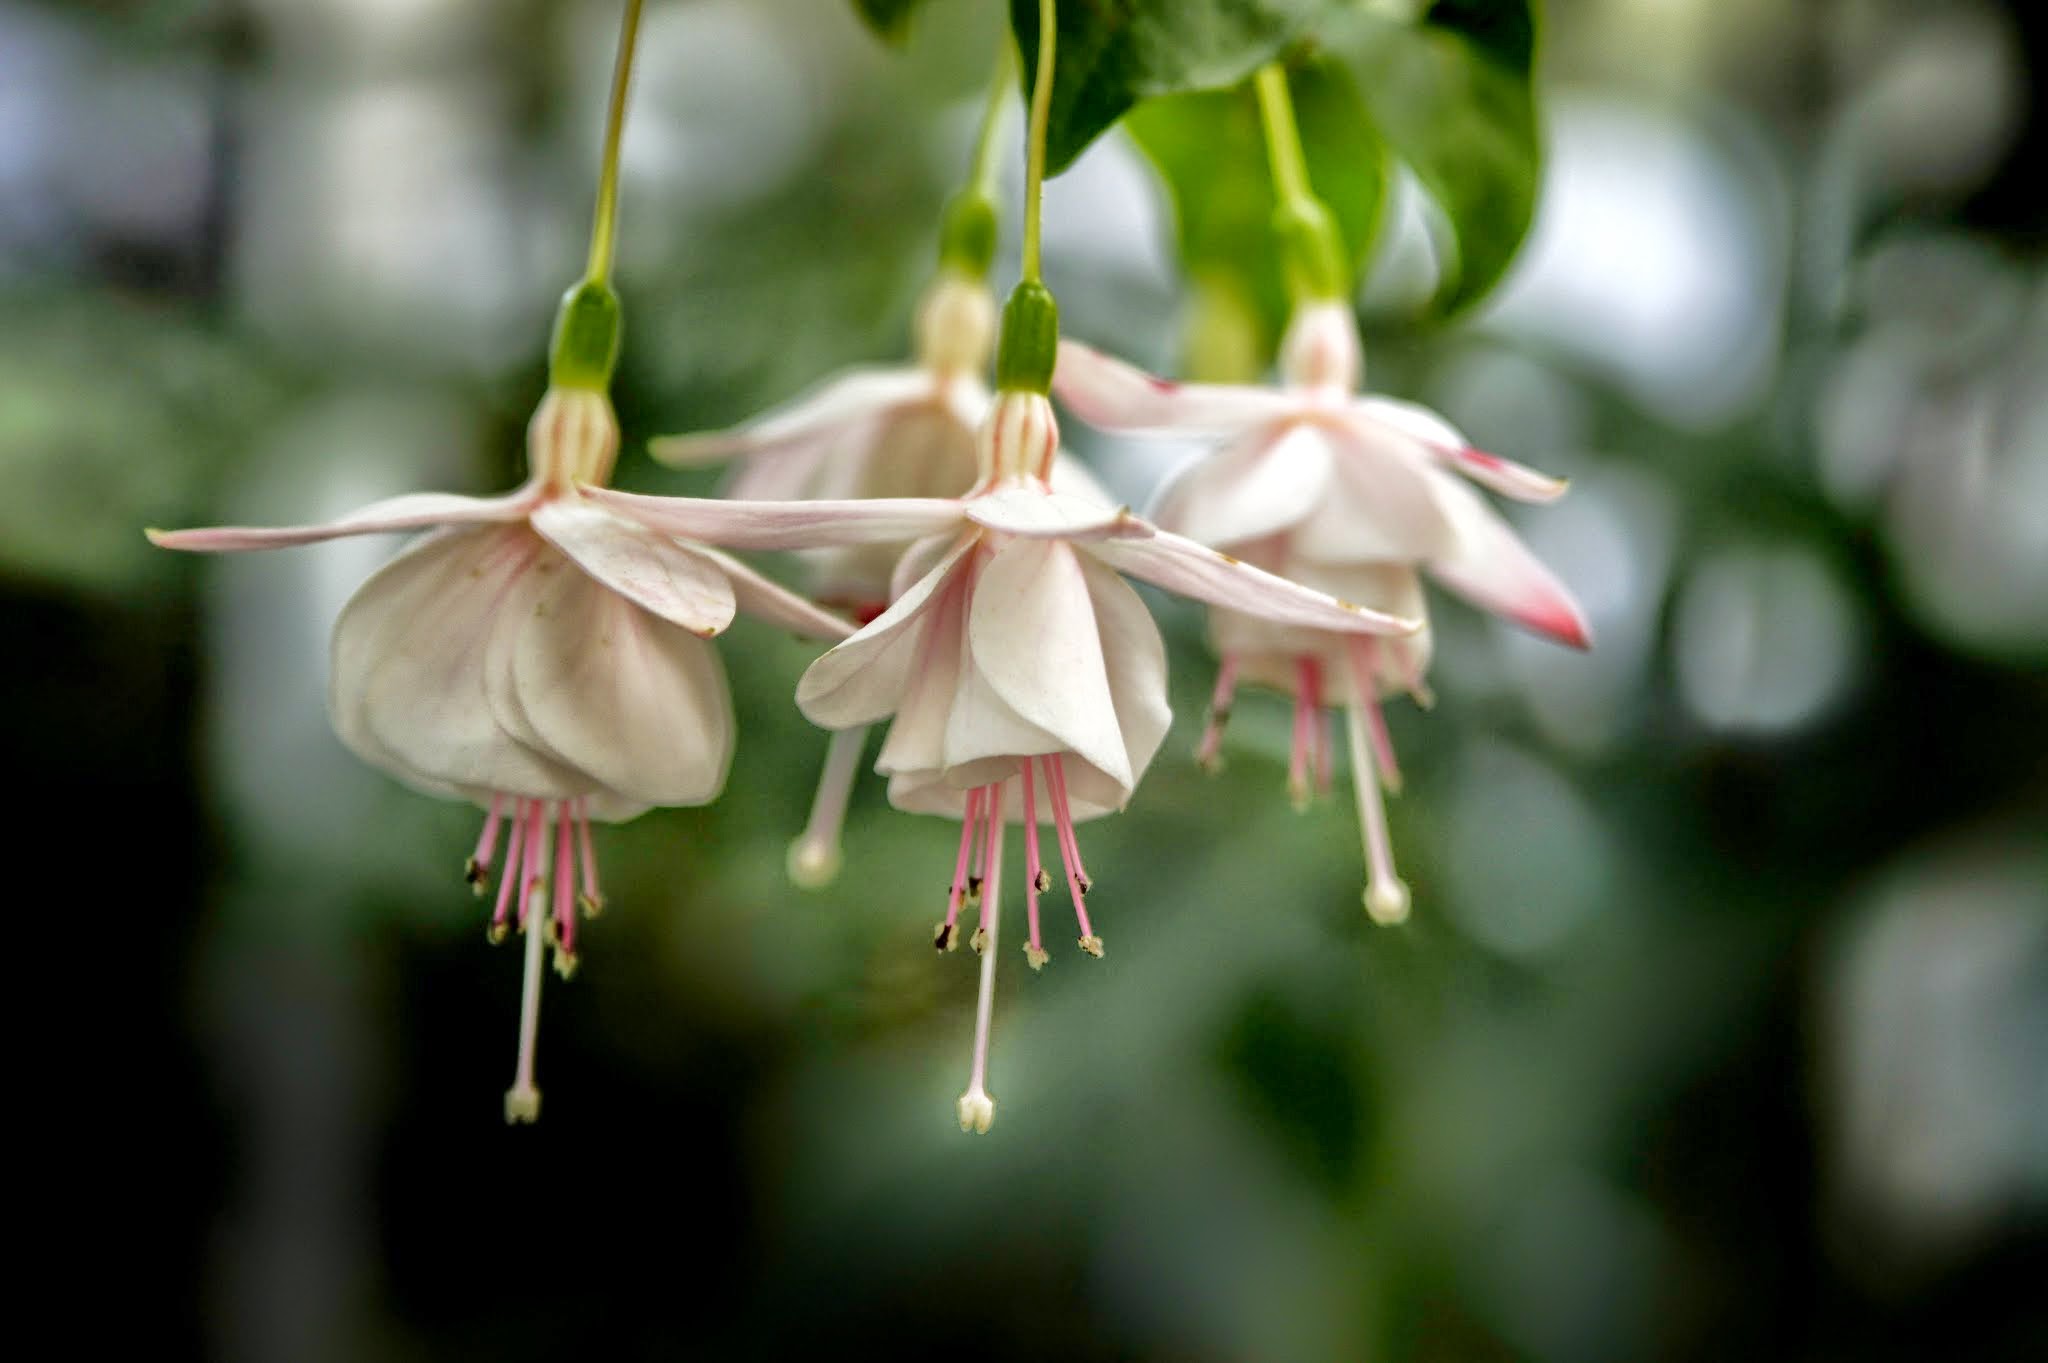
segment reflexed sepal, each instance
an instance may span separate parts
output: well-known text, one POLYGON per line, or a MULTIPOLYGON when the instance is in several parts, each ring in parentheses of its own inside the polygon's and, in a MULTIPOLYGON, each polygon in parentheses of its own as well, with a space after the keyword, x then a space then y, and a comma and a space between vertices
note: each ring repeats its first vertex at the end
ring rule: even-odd
POLYGON ((1003 310, 997 361, 997 388, 1002 391, 1049 393, 1057 355, 1059 333, 1057 305, 1050 291, 1041 282, 1023 281, 1014 289, 1003 310))
POLYGON ((586 280, 566 292, 557 313, 550 350, 550 381, 553 386, 607 391, 619 357, 621 341, 620 301, 608 283, 586 280))

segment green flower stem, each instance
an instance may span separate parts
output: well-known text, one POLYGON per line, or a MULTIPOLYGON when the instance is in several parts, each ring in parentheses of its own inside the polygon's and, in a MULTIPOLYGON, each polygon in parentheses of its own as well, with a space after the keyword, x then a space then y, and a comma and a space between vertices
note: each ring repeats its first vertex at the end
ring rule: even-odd
POLYGON ((550 349, 550 384, 606 392, 616 367, 621 343, 620 303, 610 281, 615 249, 620 145, 643 0, 627 0, 613 75, 587 269, 583 279, 565 294, 558 309, 550 349))
POLYGON ((610 278, 615 247, 620 141, 643 4, 643 0, 627 0, 612 82, 588 265, 584 279, 590 284, 607 284, 610 278))
POLYGON ((1057 34, 1056 0, 1039 0, 1039 52, 1028 129, 1022 278, 1004 306, 995 367, 999 391, 1049 394, 1057 356, 1058 314, 1056 302, 1041 278, 1040 244, 1045 153, 1057 34))
POLYGON ((1334 216, 1312 189, 1283 65, 1275 61, 1259 69, 1254 78, 1278 206, 1274 219, 1290 291, 1296 302, 1341 300, 1351 292, 1350 271, 1334 216))
POLYGON ((999 45, 998 59, 976 141, 970 181, 948 200, 944 211, 939 252, 942 268, 970 279, 985 280, 993 261, 997 226, 997 189, 1000 136, 1016 72, 1013 46, 1007 35, 999 45))
POLYGON ((1028 131, 1022 278, 1029 283, 1042 281, 1040 249, 1043 185, 1047 135, 1057 40, 1057 0, 1039 0, 1039 49, 1028 131))

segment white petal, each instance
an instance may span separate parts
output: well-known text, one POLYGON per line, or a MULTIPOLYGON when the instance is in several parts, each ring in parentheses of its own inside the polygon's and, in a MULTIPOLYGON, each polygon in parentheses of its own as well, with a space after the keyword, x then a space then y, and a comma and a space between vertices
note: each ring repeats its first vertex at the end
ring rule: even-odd
POLYGON ((899 404, 930 395, 934 386, 931 376, 916 368, 857 369, 833 378, 792 402, 730 431, 655 438, 648 447, 655 460, 673 466, 694 466, 720 462, 740 456, 808 454, 815 457, 823 446, 838 437, 849 424, 864 422, 899 404))
POLYGON ((1387 398, 1361 398, 1352 403, 1353 420, 1397 430, 1420 444, 1435 458, 1494 491, 1517 500, 1539 504, 1556 500, 1568 490, 1568 482, 1472 447, 1460 432, 1436 414, 1418 404, 1387 398))
POLYGON ((386 565, 359 588, 335 622, 329 704, 338 736, 364 759, 418 783, 542 799, 567 798, 589 789, 579 774, 510 734, 497 722, 483 683, 492 633, 538 581, 535 568, 545 557, 564 575, 573 571, 524 525, 495 531, 467 531, 436 537, 386 565))
POLYGON ((1541 635, 1580 649, 1591 647, 1590 631, 1579 606, 1567 588, 1533 555, 1505 521, 1468 488, 1446 477, 1437 497, 1455 532, 1450 549, 1429 560, 1426 568, 1437 581, 1481 608, 1541 635))
POLYGON ((958 524, 962 515, 959 502, 948 499, 880 499, 829 501, 755 502, 642 495, 592 487, 583 489, 586 498, 661 533, 732 549, 800 549, 895 541, 909 542, 958 524))
POLYGON ((1449 526, 1433 494, 1443 480, 1431 457, 1417 443, 1398 433, 1345 423, 1328 425, 1336 476, 1329 481, 1324 505, 1293 532, 1294 549, 1304 556, 1330 562, 1358 562, 1424 559, 1449 543, 1449 526))
POLYGON ((1115 499, 1079 459, 1062 449, 1056 453, 1048 482, 1053 491, 1080 497, 1098 504, 1116 504, 1115 499))
POLYGON ((1266 537, 1305 522, 1328 501, 1333 462, 1329 433, 1314 423, 1293 422, 1262 428, 1251 436, 1192 464, 1162 492, 1153 518, 1168 529, 1209 545, 1226 547, 1266 537))
POLYGON ((946 556, 873 621, 812 663, 800 679, 795 696, 799 707, 814 724, 835 729, 876 722, 896 711, 914 658, 920 617, 979 541, 979 536, 960 538, 946 556))
POLYGON ((1061 341, 1053 382, 1056 396, 1087 423, 1110 431, 1193 434, 1233 433, 1298 410, 1298 403, 1286 394, 1267 388, 1172 383, 1074 341, 1061 341))
POLYGON ((1110 691, 1130 770, 1130 783, 1114 802, 1092 800, 1082 781, 1070 772, 1069 792, 1077 817, 1082 816, 1081 804, 1100 804, 1104 810, 1120 808, 1144 774, 1169 729, 1172 717, 1167 688, 1167 661, 1164 643, 1152 615, 1134 590, 1113 570, 1086 554, 1077 555, 1095 611, 1110 691))
POLYGON ((220 552, 288 547, 356 535, 410 531, 444 525, 523 521, 538 501, 538 494, 523 488, 515 493, 489 499, 444 493, 412 493, 372 503, 328 523, 287 527, 222 527, 176 531, 146 530, 147 537, 159 547, 198 552, 220 552))
POLYGON ((557 572, 519 631, 512 667, 517 699, 532 729, 564 763, 583 771, 595 785, 656 805, 686 807, 714 800, 723 785, 734 745, 728 685, 714 645, 649 613, 579 573, 557 572))
MULTIPOLYGON (((1239 683, 1263 685, 1293 695, 1299 684, 1298 661, 1305 656, 1321 662, 1334 703, 1345 703, 1352 695, 1353 658, 1351 636, 1287 625, 1234 611, 1215 609, 1210 614, 1210 637, 1215 650, 1236 660, 1239 683)), ((1416 567, 1402 563, 1360 564, 1325 564, 1292 556, 1279 565, 1289 579, 1358 604, 1407 618, 1426 619, 1426 605, 1416 567)), ((1432 650, 1432 632, 1426 627, 1412 637, 1377 640, 1378 673, 1385 685, 1375 690, 1406 690, 1420 683, 1432 650)))
POLYGON ((665 620, 708 638, 730 626, 735 608, 734 592, 725 575, 708 559, 669 538, 578 499, 557 499, 540 506, 531 517, 534 528, 601 584, 665 620))
POLYGON ((1195 600, 1259 615, 1275 622, 1343 632, 1404 635, 1419 629, 1420 622, 1379 612, 1305 588, 1182 537, 1162 531, 1146 540, 1110 540, 1087 546, 1087 550, 1119 570, 1195 600))
POLYGON ((975 579, 968 624, 972 663, 998 698, 1030 727, 1053 737, 1054 745, 1011 748, 994 733, 973 731, 983 717, 964 717, 958 708, 947 746, 949 763, 966 760, 966 754, 1022 756, 1068 748, 1128 789, 1132 772, 1112 700, 1094 605, 1074 548, 1061 541, 1017 540, 1000 549, 975 579))
POLYGON ((954 575, 939 598, 923 613, 911 663, 904 679, 900 700, 874 769, 891 777, 904 773, 920 773, 937 780, 945 764, 945 738, 957 695, 963 657, 966 614, 966 573, 954 575))
POLYGON ((988 493, 965 500, 963 507, 966 518, 987 528, 1015 536, 1036 538, 1095 539, 1111 536, 1141 536, 1152 534, 1152 528, 1124 507, 1105 504, 1072 494, 1050 491, 1034 480, 1010 482, 988 493))
POLYGON ((966 541, 978 539, 982 533, 978 528, 970 526, 965 534, 945 532, 918 540, 905 549, 893 567, 886 600, 892 602, 901 597, 912 585, 929 573, 957 547, 966 541))
POLYGON ((739 610, 805 637, 841 641, 851 636, 855 627, 842 617, 779 585, 735 558, 713 549, 698 548, 693 551, 715 564, 728 580, 739 610))

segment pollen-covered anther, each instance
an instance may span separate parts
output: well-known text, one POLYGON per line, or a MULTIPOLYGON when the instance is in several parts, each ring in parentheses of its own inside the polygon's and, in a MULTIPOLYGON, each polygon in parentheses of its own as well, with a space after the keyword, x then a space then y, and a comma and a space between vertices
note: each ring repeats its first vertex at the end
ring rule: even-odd
POLYGON ((1042 895, 1050 890, 1052 882, 1049 873, 1043 867, 1039 868, 1033 881, 1034 889, 1042 895))
POLYGON ((986 930, 978 926, 969 938, 969 944, 972 950, 978 955, 983 952, 986 941, 986 930))
POLYGON ((1041 970, 1050 961, 1050 954, 1040 947, 1027 943, 1024 949, 1029 966, 1035 971, 1041 970))
POLYGON ((473 855, 465 861, 464 878, 475 896, 479 898, 484 897, 488 889, 489 869, 473 855))
POLYGON ((1104 957, 1104 944, 1100 935, 1090 934, 1080 938, 1078 944, 1082 950, 1093 957, 1100 959, 1104 957))
POLYGON ((557 947, 553 953, 552 960, 553 968, 558 977, 565 981, 573 979, 580 965, 580 957, 577 953, 557 947))
POLYGON ((584 918, 593 919, 601 915, 605 907, 605 899, 600 895, 585 893, 579 893, 576 900, 578 908, 584 918))
POLYGON ((957 949, 957 937, 953 924, 943 921, 935 925, 933 940, 934 946, 937 951, 943 952, 957 949))
POLYGON ((510 932, 507 923, 492 920, 487 926, 487 939, 491 945, 503 944, 510 932))

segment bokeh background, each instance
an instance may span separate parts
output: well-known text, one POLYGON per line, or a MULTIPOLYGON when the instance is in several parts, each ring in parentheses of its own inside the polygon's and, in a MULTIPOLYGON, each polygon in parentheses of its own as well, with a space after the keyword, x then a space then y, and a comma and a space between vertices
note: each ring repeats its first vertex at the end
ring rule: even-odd
MULTIPOLYGON (((1405 930, 1370 926, 1348 803, 1288 809, 1282 702, 1242 705, 1223 778, 1190 762, 1210 671, 1195 611, 1156 598, 1173 652, 1177 727, 1129 814, 1085 830, 1107 958, 1003 969, 988 1138, 954 1128, 971 1027, 972 959, 929 950, 954 836, 860 788, 839 884, 805 895, 782 875, 823 745, 788 701, 805 648, 751 623, 724 642, 743 729, 726 797, 602 835, 612 912, 590 930, 583 974, 546 997, 540 1126, 505 1128, 520 973, 459 881, 476 815, 412 795, 348 757, 323 721, 325 630, 385 543, 204 563, 150 551, 141 525, 309 519, 412 487, 487 491, 515 480, 554 298, 579 270, 616 5, 528 0, 0 0, 0 758, 13 789, 17 993, 11 1128, 32 1134, 15 1241, 77 1305, 40 1311, 94 1338, 134 1330, 160 1355, 248 1359, 864 1356, 1210 1360, 2041 1359, 2048 1349, 2048 353, 2042 7, 2019 0, 1576 0, 1552 5, 1545 58, 1552 164, 1537 228, 1507 288, 1464 325, 1424 332, 1397 320, 1422 240, 1411 215, 1367 295, 1374 385, 1440 406, 1487 447, 1575 478, 1573 496, 1520 522, 1590 607, 1600 648, 1568 656, 1442 603, 1436 711, 1391 713, 1411 784, 1391 815, 1417 911, 1405 930)), ((1002 5, 937 4, 905 54, 886 52, 829 0, 656 0, 626 142, 622 414, 629 437, 729 423, 845 364, 903 354, 941 200, 963 168, 1002 5)), ((1172 370, 1186 316, 1167 212, 1142 161, 1112 138, 1049 192, 1048 271, 1073 333, 1172 370)), ((1184 451, 1088 438, 1074 442, 1119 494, 1139 500, 1184 451)), ((623 482, 701 489, 631 453, 623 482)))

